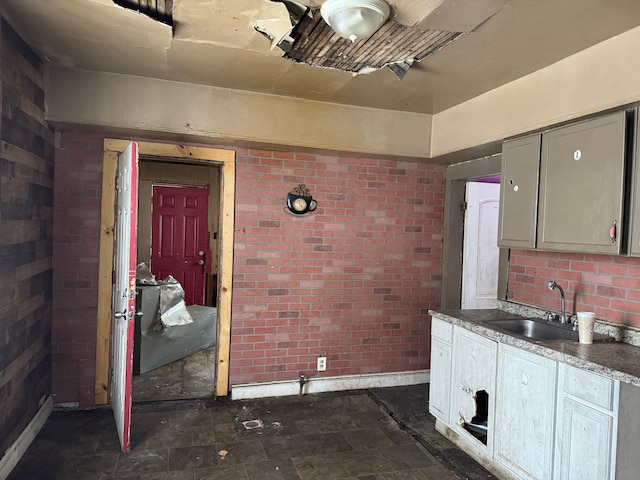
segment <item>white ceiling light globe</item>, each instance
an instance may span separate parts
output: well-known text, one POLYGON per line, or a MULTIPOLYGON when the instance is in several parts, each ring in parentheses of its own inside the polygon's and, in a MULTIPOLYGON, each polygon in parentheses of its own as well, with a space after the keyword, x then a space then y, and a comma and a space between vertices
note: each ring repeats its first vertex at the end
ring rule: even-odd
POLYGON ((354 41, 368 38, 384 24, 390 14, 390 6, 383 0, 327 0, 321 7, 321 14, 326 23, 330 25, 335 32, 342 37, 354 41))

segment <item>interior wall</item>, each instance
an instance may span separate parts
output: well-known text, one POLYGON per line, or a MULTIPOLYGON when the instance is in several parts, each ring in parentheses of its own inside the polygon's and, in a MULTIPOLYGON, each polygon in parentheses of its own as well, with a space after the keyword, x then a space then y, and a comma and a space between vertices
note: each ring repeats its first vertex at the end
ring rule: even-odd
POLYGON ((547 289, 548 280, 555 280, 564 288, 566 299, 566 309, 573 313, 577 311, 594 311, 597 317, 618 324, 640 328, 640 259, 622 256, 544 252, 511 249, 507 299, 556 311, 560 311, 560 294, 547 289))
POLYGON ((0 22, 0 83, 1 98, 0 107, 2 124, 0 136, 0 290, 2 294, 0 302, 0 421, 0 452, 4 453, 16 440, 51 393, 52 252, 53 156, 53 135, 44 119, 44 96, 43 63, 3 18, 0 22))
POLYGON ((432 115, 358 107, 186 83, 102 72, 90 72, 50 66, 47 77, 47 119, 53 124, 88 125, 92 128, 101 127, 117 134, 178 141, 250 146, 254 148, 336 151, 388 157, 426 157, 430 149, 432 115))
POLYGON ((640 26, 544 68, 435 115, 432 129, 431 158, 497 141, 531 131, 537 130, 608 109, 640 101, 640 64, 636 61, 637 47, 640 42, 640 26))
POLYGON ((302 372, 309 377, 317 376, 315 359, 321 354, 327 357, 327 376, 410 371, 428 368, 430 324, 427 311, 440 305, 444 196, 444 167, 422 163, 248 150, 237 152, 236 208, 233 313, 230 369, 232 384, 297 379, 302 372), (300 183, 304 183, 318 203, 317 211, 308 216, 296 216, 285 211, 286 194, 300 183))
MULTIPOLYGON (((428 368, 430 331, 427 310, 439 306, 441 270, 444 191, 444 167, 415 163, 258 150, 236 149, 236 214, 230 374, 231 384, 298 377, 300 370, 315 376, 317 354, 326 353, 328 361, 327 375, 417 370, 428 368), (305 183, 320 206, 313 215, 298 217, 284 211, 286 194, 300 183, 305 183)), ((99 224, 86 225, 87 245, 71 233, 78 227, 70 220, 73 215, 95 222, 100 216, 100 203, 92 198, 100 197, 101 151, 104 136, 62 131, 56 162, 63 166, 60 183, 91 175, 94 190, 76 181, 77 196, 65 200, 64 189, 56 187, 60 235, 56 242, 66 241, 65 249, 76 252, 76 261, 59 261, 60 276, 76 272, 78 263, 87 266, 85 290, 57 288, 58 301, 68 307, 64 315, 55 315, 56 326, 63 328, 68 317, 93 334, 91 341, 79 342, 74 349, 60 343, 54 347, 67 353, 61 360, 74 365, 95 364, 95 337, 99 224), (85 308, 74 304, 79 292, 91 303, 85 308)), ((85 383, 84 377, 57 376, 54 385, 57 402, 94 403, 82 393, 94 382, 95 371, 85 383)))
POLYGON ((61 134, 59 143, 55 150, 54 220, 55 224, 54 247, 54 298, 52 347, 53 351, 53 403, 71 406, 89 406, 94 404, 96 359, 96 332, 98 279, 103 148, 103 135, 70 132, 61 134))

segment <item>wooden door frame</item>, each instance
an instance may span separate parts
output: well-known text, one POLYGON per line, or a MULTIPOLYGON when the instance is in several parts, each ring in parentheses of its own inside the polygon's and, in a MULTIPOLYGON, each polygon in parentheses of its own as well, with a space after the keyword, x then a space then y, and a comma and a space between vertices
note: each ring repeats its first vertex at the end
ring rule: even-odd
MULTIPOLYGON (((218 295, 217 314, 218 318, 216 396, 226 396, 229 392, 229 368, 233 258, 234 240, 235 172, 235 151, 211 148, 148 142, 137 142, 140 156, 168 158, 188 163, 221 167, 220 184, 220 204, 218 253, 218 295)), ((98 300, 96 347, 95 405, 108 404, 110 360, 111 313, 114 234, 115 177, 118 154, 123 151, 131 141, 105 138, 103 152, 103 169, 99 261, 98 300)))

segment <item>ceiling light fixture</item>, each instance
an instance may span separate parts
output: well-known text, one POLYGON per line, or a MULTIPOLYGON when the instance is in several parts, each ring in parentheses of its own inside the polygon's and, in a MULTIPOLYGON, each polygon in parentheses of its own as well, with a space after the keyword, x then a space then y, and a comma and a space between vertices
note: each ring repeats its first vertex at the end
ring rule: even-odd
POLYGON ((389 16, 391 11, 390 6, 383 0, 327 0, 321 7, 321 14, 326 23, 340 36, 353 42, 370 37, 374 33, 383 25, 389 16))

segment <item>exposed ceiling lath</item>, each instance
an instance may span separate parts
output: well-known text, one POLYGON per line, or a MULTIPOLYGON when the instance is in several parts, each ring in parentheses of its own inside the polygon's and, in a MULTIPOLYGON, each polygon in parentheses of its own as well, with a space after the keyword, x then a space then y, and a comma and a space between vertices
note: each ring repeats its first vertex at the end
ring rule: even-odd
POLYGON ((367 40, 353 43, 337 35, 324 21, 316 9, 311 15, 305 15, 292 32, 294 42, 291 51, 285 53, 285 57, 298 62, 320 67, 331 68, 356 73, 364 73, 388 66, 401 79, 413 62, 419 62, 461 36, 462 32, 446 32, 434 30, 423 30, 406 26, 392 20, 384 25, 367 40))
POLYGON ((124 8, 137 11, 155 20, 168 25, 173 26, 173 0, 113 0, 114 3, 124 8))

